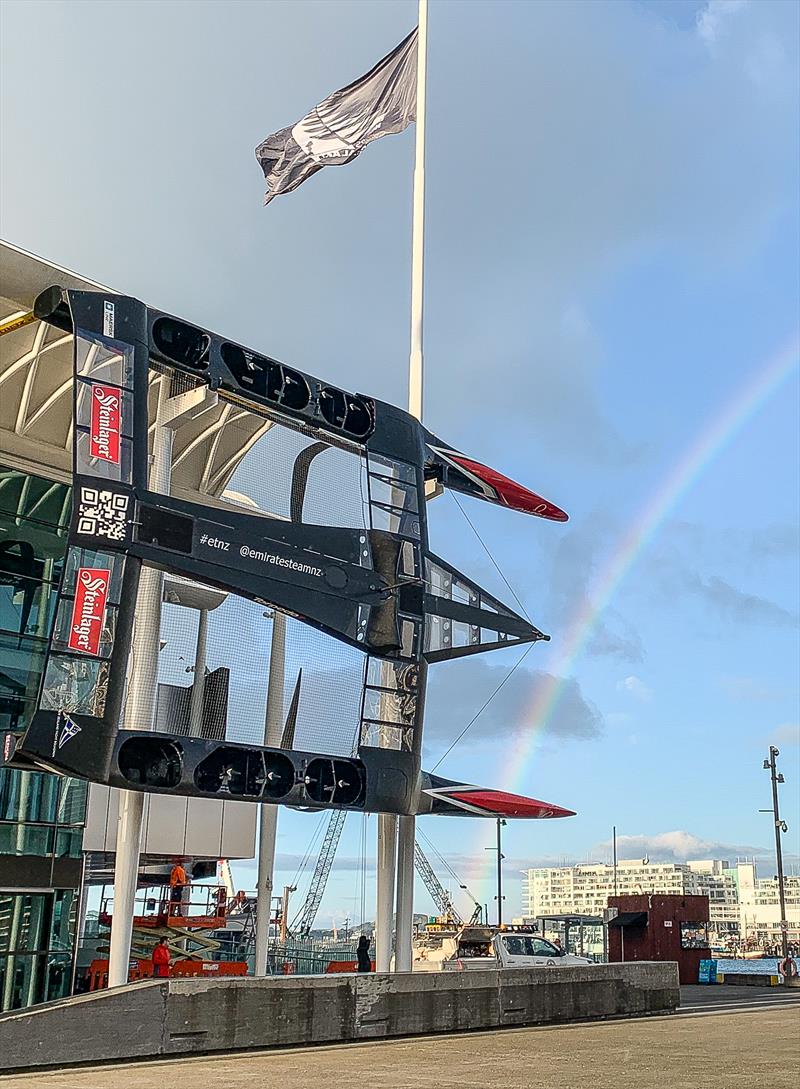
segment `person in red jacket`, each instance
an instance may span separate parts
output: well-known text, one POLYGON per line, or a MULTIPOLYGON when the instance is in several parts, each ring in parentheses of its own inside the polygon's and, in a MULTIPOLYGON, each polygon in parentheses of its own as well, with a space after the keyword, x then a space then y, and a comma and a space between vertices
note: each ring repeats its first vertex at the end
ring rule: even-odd
POLYGON ((170 952, 167 944, 166 937, 161 937, 153 950, 152 958, 153 964, 153 973, 154 977, 161 978, 169 977, 170 959, 170 952))

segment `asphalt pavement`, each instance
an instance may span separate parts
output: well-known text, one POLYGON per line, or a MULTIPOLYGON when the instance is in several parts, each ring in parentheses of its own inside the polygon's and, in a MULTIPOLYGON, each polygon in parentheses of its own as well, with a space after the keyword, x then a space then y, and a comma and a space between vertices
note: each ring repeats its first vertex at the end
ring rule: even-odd
POLYGON ((0 1077, 1 1089, 164 1089, 167 1085, 187 1089, 349 1089, 362 1083, 377 1089, 635 1089, 795 1089, 800 1058, 800 991, 721 986, 684 988, 682 1009, 674 1015, 442 1036, 432 1036, 334 1046, 254 1052, 86 1068, 0 1077))

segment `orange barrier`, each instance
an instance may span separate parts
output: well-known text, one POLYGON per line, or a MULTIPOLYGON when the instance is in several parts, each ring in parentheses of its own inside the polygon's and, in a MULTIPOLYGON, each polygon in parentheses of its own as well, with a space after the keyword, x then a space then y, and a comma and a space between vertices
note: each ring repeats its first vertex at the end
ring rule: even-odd
MULTIPOLYGON (((358 968, 357 961, 330 961, 325 970, 325 974, 342 973, 349 973, 356 972, 358 968)), ((371 961, 371 971, 375 972, 375 960, 371 961)))
POLYGON ((187 977, 242 976, 247 976, 247 964, 243 962, 211 961, 201 961, 183 960, 173 963, 170 967, 170 976, 175 977, 187 977))
MULTIPOLYGON (((171 978, 230 976, 247 976, 247 964, 242 962, 187 960, 178 960, 170 965, 169 974, 171 978)), ((89 992, 108 987, 108 959, 95 959, 90 964, 86 974, 89 992)), ((154 973, 152 960, 135 958, 130 963, 128 982, 133 982, 153 977, 154 973)))
MULTIPOLYGON (((90 964, 86 974, 89 991, 103 989, 108 986, 108 959, 94 959, 90 964)), ((151 960, 135 958, 130 961, 128 981, 134 982, 153 976, 153 965, 151 960)))

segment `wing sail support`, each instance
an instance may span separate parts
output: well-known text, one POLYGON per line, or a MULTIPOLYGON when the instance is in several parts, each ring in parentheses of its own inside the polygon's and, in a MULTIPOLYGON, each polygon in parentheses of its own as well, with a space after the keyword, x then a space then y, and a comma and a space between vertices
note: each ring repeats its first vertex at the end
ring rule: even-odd
MULTIPOLYGON (((473 815, 562 816, 569 810, 436 778, 420 772, 427 665, 479 652, 548 639, 537 627, 429 550, 425 485, 431 480, 500 505, 561 522, 567 514, 531 491, 442 443, 407 412, 363 394, 352 393, 127 296, 54 287, 38 296, 35 317, 73 335, 73 516, 36 710, 25 734, 2 755, 16 766, 41 768, 135 790, 298 806, 397 813, 456 812, 473 815), (354 746, 343 755, 294 749, 300 690, 298 677, 280 748, 243 744, 229 726, 227 694, 215 713, 218 733, 199 736, 157 701, 166 673, 157 660, 164 635, 158 574, 176 575, 209 592, 270 606, 364 654, 360 701, 352 704, 354 746), (161 427, 180 448, 173 469, 214 431, 199 484, 172 494, 152 468, 151 441, 161 427), (257 440, 267 455, 249 468, 254 495, 224 489, 257 440), (131 689, 149 690, 135 716, 128 706, 131 689), (348 506, 340 495, 340 467, 353 485, 348 506), (133 642, 155 651, 141 670, 133 642)), ((227 648, 224 670, 235 687, 263 682, 258 667, 246 676, 236 646, 227 648)))

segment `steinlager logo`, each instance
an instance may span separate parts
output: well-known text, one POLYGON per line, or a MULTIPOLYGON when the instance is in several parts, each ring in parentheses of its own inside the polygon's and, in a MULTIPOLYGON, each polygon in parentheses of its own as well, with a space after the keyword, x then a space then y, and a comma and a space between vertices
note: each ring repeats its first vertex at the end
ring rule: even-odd
POLYGON ((120 464, 121 390, 92 383, 91 400, 90 445, 90 456, 116 464, 120 464))
POLYGON ((110 571, 106 569, 79 568, 76 578, 76 588, 68 640, 69 649, 93 655, 97 655, 105 618, 106 604, 110 575, 110 571))

